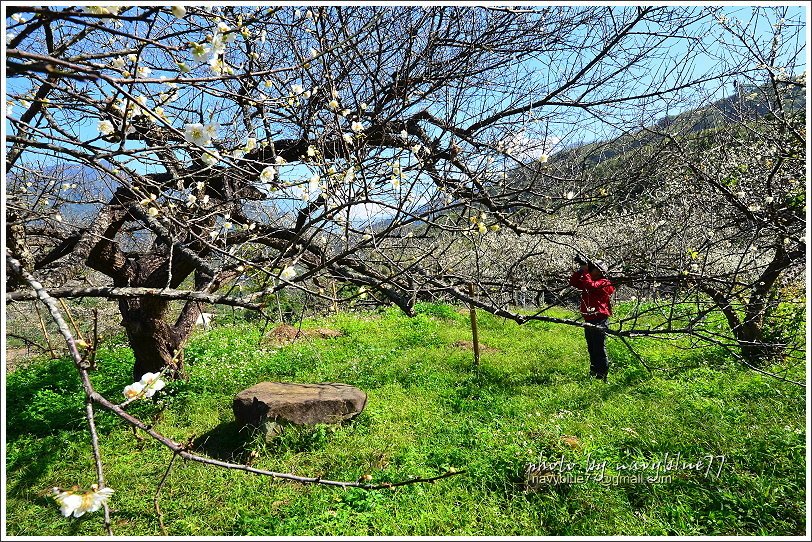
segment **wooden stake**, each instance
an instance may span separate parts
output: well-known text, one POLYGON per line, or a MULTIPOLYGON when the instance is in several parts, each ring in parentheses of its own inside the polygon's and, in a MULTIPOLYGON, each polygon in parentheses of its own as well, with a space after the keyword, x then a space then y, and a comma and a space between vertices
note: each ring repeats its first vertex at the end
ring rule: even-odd
POLYGON ((478 338, 478 332, 477 317, 474 303, 473 302, 473 298, 475 294, 475 288, 473 283, 469 283, 469 292, 472 299, 470 306, 470 316, 472 332, 472 340, 473 346, 475 367, 479 370, 480 360, 480 352, 478 338))
POLYGON ((75 331, 77 337, 83 340, 82 334, 76 323, 72 317, 72 315, 68 309, 63 299, 59 298, 59 302, 63 309, 63 310, 68 317, 75 331))
POLYGON ((53 347, 43 319, 39 309, 39 305, 36 303, 35 307, 39 320, 40 326, 46 340, 50 354, 52 360, 58 357, 55 352, 53 347))

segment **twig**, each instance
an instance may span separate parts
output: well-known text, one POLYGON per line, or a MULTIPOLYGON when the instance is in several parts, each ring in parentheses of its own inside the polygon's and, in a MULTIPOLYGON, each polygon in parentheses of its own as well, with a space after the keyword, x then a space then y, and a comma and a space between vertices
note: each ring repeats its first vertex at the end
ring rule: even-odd
MULTIPOLYGON (((98 483, 100 489, 104 487, 103 469, 92 405, 94 391, 91 384, 85 363, 77 348, 68 326, 61 314, 55 300, 49 296, 44 287, 29 273, 25 271, 19 262, 7 252, 6 259, 11 270, 26 281, 36 292, 38 297, 48 308, 54 321, 64 338, 81 378, 86 398, 86 415, 91 436, 91 441, 98 483)), ((105 502, 104 509, 104 525, 109 535, 113 535, 110 519, 109 508, 105 502)))
POLYGON ((179 454, 173 453, 172 457, 163 476, 158 485, 154 497, 154 506, 162 533, 164 536, 168 536, 167 530, 163 521, 163 514, 159 505, 159 494, 164 485, 175 460, 179 454))
POLYGON ((633 348, 624 336, 617 336, 624 344, 627 348, 640 363, 647 369, 650 374, 652 374, 652 370, 646 363, 643 359, 633 348))
MULTIPOLYGON (((91 397, 86 395, 85 407, 86 409, 86 416, 91 437, 92 448, 96 470, 97 481, 99 488, 105 487, 103 468, 97 430, 96 431, 94 412, 91 397)), ((109 536, 113 536, 113 534, 110 517, 110 512, 108 503, 104 500, 103 504, 104 516, 104 526, 109 536)), ((86 368, 81 370, 86 372, 86 368)))
MULTIPOLYGON (((61 298, 102 297, 116 299, 136 297, 151 297, 174 300, 194 300, 217 304, 231 305, 256 310, 261 309, 260 305, 238 298, 231 297, 226 295, 211 294, 195 291, 141 287, 88 287, 84 288, 57 288, 48 292, 50 297, 61 298)), ((22 291, 6 292, 6 302, 32 301, 38 298, 30 292, 22 291)))
POLYGON ((36 342, 28 338, 18 334, 6 331, 6 338, 13 338, 17 339, 21 341, 25 344, 28 351, 30 353, 31 346, 43 352, 47 351, 47 348, 36 342))

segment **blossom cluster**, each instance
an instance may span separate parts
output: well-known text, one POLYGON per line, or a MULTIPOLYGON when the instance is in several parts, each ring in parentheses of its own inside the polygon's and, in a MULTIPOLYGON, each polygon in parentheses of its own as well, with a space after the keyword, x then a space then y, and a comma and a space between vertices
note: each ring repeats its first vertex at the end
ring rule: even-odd
POLYGON ((153 396, 158 391, 165 387, 165 382, 160 378, 161 374, 148 372, 144 374, 139 382, 135 382, 125 387, 123 393, 128 400, 143 397, 148 398, 153 396))
POLYGON ((55 500, 60 507, 61 514, 65 517, 73 516, 77 518, 87 513, 96 511, 100 509, 114 492, 114 490, 106 487, 100 489, 96 484, 92 484, 90 490, 82 490, 78 486, 74 486, 69 490, 64 490, 55 486, 51 491, 55 500))

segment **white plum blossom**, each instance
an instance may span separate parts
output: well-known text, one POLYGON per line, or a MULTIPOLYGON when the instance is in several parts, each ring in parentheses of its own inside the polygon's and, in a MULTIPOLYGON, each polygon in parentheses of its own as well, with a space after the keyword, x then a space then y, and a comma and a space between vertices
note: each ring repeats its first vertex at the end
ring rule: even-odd
POLYGON ((110 135, 114 132, 115 128, 111 121, 107 120, 103 120, 97 123, 97 127, 99 132, 104 135, 110 135))
POLYGON ((78 518, 86 513, 98 511, 115 491, 110 488, 106 488, 98 489, 97 485, 93 484, 90 490, 81 490, 75 486, 70 490, 62 490, 59 488, 52 488, 52 492, 55 500, 60 507, 60 511, 64 517, 72 516, 78 518))
MULTIPOLYGON (((161 119, 168 122, 168 118, 165 113, 165 111, 163 107, 157 106, 153 111, 155 115, 156 116, 161 119)), ((155 122, 155 118, 151 118, 150 120, 154 122, 155 122)))
POLYGON ((136 69, 136 77, 143 78, 147 78, 150 74, 152 70, 149 67, 143 66, 136 69))
POLYGON ((123 391, 124 396, 128 399, 133 399, 141 394, 145 386, 139 382, 135 382, 125 387, 123 391))
POLYGON ((275 178, 276 174, 276 170, 274 166, 268 166, 263 169, 260 175, 261 181, 265 183, 271 183, 275 178))
POLYGON ((205 131, 211 139, 217 139, 217 132, 220 126, 216 123, 210 123, 206 125, 205 125, 204 129, 205 131))
POLYGON ((354 176, 355 172, 353 166, 350 166, 346 171, 343 178, 343 182, 348 184, 353 182, 354 180, 354 176))
POLYGON ((363 131, 364 127, 362 123, 356 121, 352 121, 351 128, 354 132, 359 133, 363 131))
POLYGON ((183 18, 186 14, 186 9, 184 6, 180 5, 173 5, 171 8, 172 13, 175 17, 179 18, 183 18))
POLYGON ((213 73, 217 75, 226 74, 224 75, 229 75, 233 73, 233 68, 223 59, 218 56, 213 56, 209 61, 210 68, 213 73))
POLYGON ((208 60, 211 49, 207 46, 194 42, 190 44, 191 49, 190 50, 193 57, 195 61, 202 62, 208 60))
POLYGON ((225 40, 223 35, 219 33, 215 33, 211 38, 210 45, 211 43, 211 47, 209 51, 209 58, 212 59, 217 58, 225 52, 226 44, 225 40))
POLYGON ((191 143, 201 146, 208 146, 211 142, 211 136, 204 125, 200 123, 187 123, 184 127, 184 135, 186 140, 191 143))
POLYGON ((144 396, 148 398, 153 396, 158 391, 159 391, 165 387, 165 382, 160 378, 161 374, 148 372, 143 375, 139 383, 143 388, 144 392, 144 396))
POLYGON ((140 95, 135 98, 135 102, 136 103, 132 104, 131 115, 135 116, 144 115, 143 109, 146 105, 148 99, 146 96, 140 95))
POLYGON ((334 111, 338 110, 339 106, 339 104, 337 100, 333 99, 328 104, 328 108, 333 111, 334 111))
POLYGON ((202 154, 201 159, 207 166, 212 166, 218 163, 221 158, 220 153, 216 150, 208 150, 202 154))
POLYGON ((293 95, 297 95, 302 94, 304 90, 301 84, 295 84, 291 86, 291 91, 293 95))
POLYGON ((342 135, 343 141, 348 145, 353 143, 353 136, 350 134, 345 133, 343 134, 342 135))
POLYGON ((320 177, 318 174, 314 174, 309 180, 308 192, 313 193, 317 191, 319 186, 320 177))
POLYGON ((120 56, 118 56, 111 61, 111 64, 114 68, 119 69, 123 69, 126 64, 126 62, 124 58, 120 56))
POLYGON ((293 279, 297 274, 293 266, 288 265, 284 267, 280 274, 280 278, 284 280, 289 281, 293 279))
MULTIPOLYGON (((229 43, 233 42, 236 38, 236 33, 232 32, 230 27, 222 21, 218 23, 217 28, 218 33, 221 35, 225 43, 229 43)), ((217 35, 215 33, 215 38, 217 35)))
POLYGON ((121 6, 86 6, 81 9, 88 13, 96 15, 117 15, 121 8, 121 6))

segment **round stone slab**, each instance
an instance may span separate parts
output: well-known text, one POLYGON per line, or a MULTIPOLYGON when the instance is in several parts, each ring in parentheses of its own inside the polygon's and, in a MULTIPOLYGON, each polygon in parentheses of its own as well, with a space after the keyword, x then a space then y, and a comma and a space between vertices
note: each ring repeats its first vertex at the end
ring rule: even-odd
POLYGON ((234 397, 233 408, 235 418, 239 424, 258 427, 267 422, 286 422, 299 425, 314 425, 320 423, 335 423, 353 418, 364 409, 367 397, 366 393, 355 387, 340 383, 303 384, 276 382, 262 382, 240 392, 234 397))

